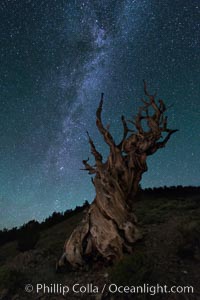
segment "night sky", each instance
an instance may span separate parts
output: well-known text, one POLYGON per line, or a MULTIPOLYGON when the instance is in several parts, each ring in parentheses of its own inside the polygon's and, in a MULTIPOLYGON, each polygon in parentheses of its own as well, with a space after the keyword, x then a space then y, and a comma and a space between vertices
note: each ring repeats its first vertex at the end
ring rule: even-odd
POLYGON ((105 124, 111 123, 110 129, 116 140, 120 140, 122 135, 121 114, 131 118, 137 111, 143 92, 143 78, 147 81, 150 93, 156 92, 171 107, 168 112, 170 128, 179 129, 171 138, 167 146, 148 159, 148 171, 142 178, 142 187, 181 185, 200 185, 200 171, 199 153, 200 147, 200 63, 199 59, 200 43, 200 0, 165 0, 161 1, 149 0, 50 0, 0 0, 0 134, 1 138, 0 153, 0 228, 18 226, 32 219, 42 220, 55 211, 63 211, 82 204, 86 199, 91 202, 95 195, 90 176, 82 170, 82 160, 91 156, 86 133, 87 129, 98 148, 105 155, 109 152, 95 126, 95 113, 102 91, 105 95, 103 118, 105 124))

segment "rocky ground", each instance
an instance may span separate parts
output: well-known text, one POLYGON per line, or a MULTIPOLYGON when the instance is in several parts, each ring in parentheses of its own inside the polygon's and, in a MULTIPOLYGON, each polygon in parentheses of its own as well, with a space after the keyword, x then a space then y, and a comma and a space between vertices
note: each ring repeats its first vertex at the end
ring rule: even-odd
POLYGON ((42 232, 35 249, 23 252, 17 250, 17 241, 6 244, 0 248, 0 300, 18 300, 39 299, 43 300, 82 299, 152 299, 152 294, 135 294, 128 292, 119 292, 113 293, 109 292, 109 285, 114 292, 116 287, 135 286, 147 284, 151 285, 184 286, 193 286, 195 293, 156 294, 153 299, 165 299, 169 300, 178 299, 200 299, 200 283, 199 279, 200 261, 200 196, 196 195, 179 198, 141 197, 135 204, 135 210, 139 220, 139 225, 143 234, 143 239, 135 245, 134 255, 126 255, 123 260, 114 266, 104 267, 96 264, 92 269, 77 272, 65 269, 61 272, 56 272, 56 263, 61 254, 64 242, 73 229, 83 216, 83 212, 78 213, 69 219, 42 232), (65 287, 66 295, 62 296, 62 287, 65 287), (38 283, 38 292, 36 291, 38 283), (46 293, 43 292, 46 287, 46 293))

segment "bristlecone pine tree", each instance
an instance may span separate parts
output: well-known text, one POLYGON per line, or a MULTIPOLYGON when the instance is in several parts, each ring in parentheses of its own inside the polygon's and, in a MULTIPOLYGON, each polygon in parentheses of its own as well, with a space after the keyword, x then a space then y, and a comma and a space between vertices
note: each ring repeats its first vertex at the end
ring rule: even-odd
POLYGON ((95 160, 95 165, 91 166, 86 159, 82 161, 89 174, 94 175, 93 183, 96 191, 96 196, 93 202, 90 206, 82 222, 75 228, 70 237, 66 242, 64 248, 64 253, 59 261, 58 266, 62 266, 68 264, 75 268, 81 268, 95 261, 101 261, 105 263, 113 262, 122 258, 125 252, 131 253, 133 249, 133 244, 142 237, 137 227, 137 221, 133 211, 132 205, 143 173, 147 171, 147 166, 146 161, 148 156, 153 154, 159 149, 164 147, 170 138, 177 130, 172 130, 167 127, 167 116, 163 116, 166 110, 166 106, 162 100, 155 101, 156 95, 151 95, 148 93, 145 81, 144 82, 144 92, 146 96, 146 100, 142 99, 143 104, 133 121, 126 121, 123 115, 121 118, 123 126, 123 136, 120 143, 116 144, 108 128, 103 125, 101 117, 103 102, 103 93, 96 114, 96 125, 105 142, 109 146, 110 152, 106 162, 103 162, 103 157, 97 150, 92 139, 88 134, 91 152, 95 160), (128 127, 127 122, 134 126, 134 130, 128 127))

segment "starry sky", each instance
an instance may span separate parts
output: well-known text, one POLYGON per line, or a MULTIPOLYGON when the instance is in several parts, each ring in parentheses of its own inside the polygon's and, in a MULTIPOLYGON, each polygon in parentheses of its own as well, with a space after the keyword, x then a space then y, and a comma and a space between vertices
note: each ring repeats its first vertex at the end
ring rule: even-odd
POLYGON ((199 155, 200 145, 200 84, 200 62, 199 57, 200 43, 200 0, 168 0, 162 1, 146 0, 0 0, 0 134, 1 138, 0 151, 0 228, 18 226, 32 219, 42 220, 55 211, 63 211, 82 204, 86 199, 91 202, 95 195, 90 176, 82 170, 82 160, 91 156, 86 134, 88 130, 98 149, 106 157, 108 151, 95 126, 95 112, 99 102, 101 91, 105 94, 103 117, 105 124, 111 123, 110 130, 116 141, 122 138, 121 113, 131 119, 136 112, 143 94, 143 78, 147 81, 150 92, 156 92, 169 105, 174 104, 168 111, 170 129, 180 129, 170 140, 166 147, 148 159, 149 171, 143 175, 142 187, 181 185, 200 185, 200 171, 199 155))

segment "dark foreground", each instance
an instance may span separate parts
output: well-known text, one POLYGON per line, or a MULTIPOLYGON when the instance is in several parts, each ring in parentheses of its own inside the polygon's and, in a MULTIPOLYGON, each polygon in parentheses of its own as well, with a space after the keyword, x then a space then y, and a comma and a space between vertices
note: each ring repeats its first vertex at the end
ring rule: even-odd
POLYGON ((17 240, 7 243, 0 247, 0 299, 4 300, 53 299, 57 300, 66 299, 163 299, 169 300, 178 299, 200 299, 200 222, 200 193, 187 192, 177 193, 172 191, 157 193, 150 191, 139 195, 135 206, 135 210, 144 238, 135 245, 134 254, 125 256, 124 260, 113 266, 103 267, 99 264, 88 270, 76 272, 68 270, 58 273, 55 268, 57 260, 62 253, 64 241, 84 215, 84 211, 80 211, 60 223, 40 232, 40 237, 34 249, 19 252, 17 240), (178 287, 178 293, 169 292, 172 287, 178 287), (134 290, 137 286, 141 286, 138 293, 134 290), (167 289, 169 293, 162 293, 162 288, 167 289), (143 287, 149 293, 141 293, 143 287), (193 287, 189 291, 186 286, 193 287), (156 289, 161 292, 156 294, 156 289), (185 288, 185 293, 181 291, 185 288))

